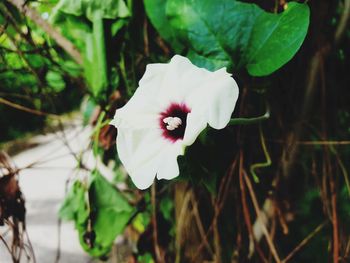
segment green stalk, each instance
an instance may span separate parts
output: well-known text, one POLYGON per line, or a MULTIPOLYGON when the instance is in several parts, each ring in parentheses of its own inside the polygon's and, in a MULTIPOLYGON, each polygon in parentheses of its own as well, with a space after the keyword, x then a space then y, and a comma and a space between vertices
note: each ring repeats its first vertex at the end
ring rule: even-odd
POLYGON ((95 12, 93 19, 93 34, 94 56, 93 63, 91 66, 95 69, 91 72, 93 75, 93 92, 94 96, 98 96, 107 90, 108 84, 107 62, 106 55, 106 49, 104 29, 104 25, 102 16, 102 12, 95 12))

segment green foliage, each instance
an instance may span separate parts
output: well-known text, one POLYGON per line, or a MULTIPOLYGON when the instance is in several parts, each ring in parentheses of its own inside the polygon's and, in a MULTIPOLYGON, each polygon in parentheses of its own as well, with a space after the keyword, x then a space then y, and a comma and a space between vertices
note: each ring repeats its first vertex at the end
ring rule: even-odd
POLYGON ((55 92, 61 92, 65 87, 65 83, 60 73, 56 72, 51 70, 52 71, 48 71, 48 72, 46 75, 46 80, 49 86, 53 88, 55 92))
MULTIPOLYGON (((6 17, 6 23, 0 23, 4 25, 1 31, 0 40, 0 79, 1 83, 0 92, 0 97, 14 104, 20 105, 35 110, 57 114, 71 110, 79 105, 80 90, 76 86, 79 82, 81 74, 81 68, 67 57, 61 50, 56 51, 53 45, 49 45, 46 33, 32 21, 24 18, 16 8, 5 1, 0 3, 0 15, 2 18, 6 17)), ((0 134, 0 142, 19 138, 20 139, 27 133, 40 130, 45 123, 46 117, 27 113, 9 106, 0 105, 0 125, 2 128, 0 134)), ((43 8, 44 4, 37 4, 38 9, 47 12, 52 8, 43 8)))
POLYGON ((140 213, 138 214, 133 221, 132 224, 135 229, 141 233, 142 233, 145 231, 151 220, 151 215, 149 211, 144 211, 146 212, 140 213))
POLYGON ((86 199, 86 195, 87 191, 86 187, 83 183, 79 181, 75 181, 71 187, 64 200, 59 210, 59 215, 61 219, 66 220, 71 220, 75 221, 76 225, 81 225, 85 223, 89 216, 89 212, 86 199))
POLYGON ((96 236, 94 248, 90 249, 86 245, 84 249, 89 249, 89 253, 94 256, 100 256, 109 251, 117 235, 122 233, 126 224, 129 220, 134 211, 122 195, 105 179, 101 175, 95 171, 92 176, 93 176, 90 186, 89 193, 91 208, 94 215, 93 226, 96 236))
POLYGON ((184 47, 178 40, 176 36, 176 30, 172 28, 172 27, 166 15, 166 7, 167 1, 161 0, 145 0, 144 3, 146 11, 152 23, 156 28, 161 36, 168 42, 171 44, 175 51, 180 52, 184 47))
POLYGON ((174 204, 173 200, 168 197, 165 197, 161 199, 160 204, 160 209, 164 218, 169 221, 172 221, 173 219, 174 204))
POLYGON ((146 254, 138 256, 138 262, 147 263, 153 263, 155 262, 152 256, 152 254, 148 253, 146 253, 146 254))
POLYGON ((80 66, 74 62, 69 60, 65 60, 67 61, 63 61, 61 65, 61 68, 71 76, 74 77, 78 78, 79 77, 82 75, 82 70, 80 66))
POLYGON ((91 117, 97 105, 94 100, 90 97, 89 96, 85 96, 82 102, 81 106, 81 110, 83 117, 83 122, 84 124, 88 124, 91 117))
POLYGON ((282 66, 291 59, 298 50, 303 42, 307 33, 309 22, 309 7, 305 4, 299 4, 295 2, 291 2, 283 13, 276 15, 271 14, 261 11, 261 13, 255 17, 255 22, 252 30, 247 49, 243 57, 248 71, 252 76, 264 76, 270 74, 282 66))
POLYGON ((273 14, 266 12, 254 4, 223 0, 218 1, 202 0, 189 1, 183 0, 169 0, 160 4, 155 0, 147 0, 146 9, 154 25, 162 36, 172 44, 175 35, 177 39, 174 43, 174 48, 178 47, 177 40, 189 49, 187 56, 197 65, 214 70, 224 66, 233 68, 236 70, 245 67, 252 76, 263 76, 268 75, 277 70, 291 59, 300 47, 306 35, 309 23, 309 9, 307 5, 293 2, 289 3, 287 8, 282 14, 273 14))
POLYGON ((61 0, 55 8, 52 20, 55 24, 64 25, 71 24, 71 28, 66 28, 67 34, 74 41, 79 43, 78 47, 83 54, 84 60, 84 64, 85 76, 92 94, 96 100, 100 101, 105 99, 111 85, 111 67, 108 66, 107 57, 111 50, 107 50, 106 39, 111 39, 125 24, 124 18, 130 17, 131 13, 130 9, 123 0, 114 1, 110 0, 106 1, 88 0, 73 1, 65 0, 61 0), (106 19, 114 20, 111 26, 106 19), (78 35, 73 31, 79 30, 78 35))
POLYGON ((106 0, 102 1, 98 0, 78 0, 74 1, 68 0, 61 0, 57 6, 62 12, 76 16, 84 16, 88 18, 92 22, 94 21, 96 16, 106 19, 111 19, 122 18, 130 16, 130 11, 123 0, 106 0))
POLYGON ((81 245, 92 257, 100 257, 109 253, 111 249, 116 236, 122 233, 124 229, 134 212, 134 209, 130 206, 125 198, 101 175, 95 170, 91 175, 89 186, 85 187, 80 181, 75 182, 63 202, 59 212, 60 218, 67 220, 73 220, 78 231, 81 245))

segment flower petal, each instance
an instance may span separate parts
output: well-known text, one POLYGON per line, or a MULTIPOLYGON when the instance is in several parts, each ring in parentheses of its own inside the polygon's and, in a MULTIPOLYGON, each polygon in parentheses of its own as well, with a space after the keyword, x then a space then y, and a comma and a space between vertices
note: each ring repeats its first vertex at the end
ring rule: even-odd
POLYGON ((203 116, 202 112, 196 112, 195 110, 193 111, 187 115, 187 124, 183 140, 183 145, 184 145, 188 146, 193 144, 201 132, 206 128, 207 124, 207 119, 203 116))
POLYGON ((110 123, 110 125, 114 125, 118 130, 123 129, 129 129, 127 130, 136 129, 145 129, 147 128, 154 129, 158 127, 158 116, 159 115, 154 112, 148 112, 127 111, 123 109, 118 109, 115 114, 114 118, 110 123))
MULTIPOLYGON (((234 79, 227 73, 225 68, 224 68, 217 71, 210 73, 210 77, 206 79, 201 88, 195 90, 186 97, 186 102, 198 116, 202 116, 210 126, 216 129, 222 129, 227 125, 230 119, 238 98, 239 89, 234 79)), ((187 125, 192 125, 189 121, 187 125)))
POLYGON ((148 86, 148 89, 154 89, 154 91, 160 89, 159 85, 154 85, 155 82, 159 84, 159 82, 161 82, 164 77, 164 73, 166 72, 168 68, 168 64, 166 63, 153 63, 147 65, 145 71, 144 75, 142 77, 139 82, 139 86, 148 86))
POLYGON ((185 57, 175 55, 171 60, 168 65, 167 69, 164 73, 164 76, 161 89, 160 89, 157 97, 160 104, 166 107, 171 103, 182 103, 188 94, 195 90, 200 89, 206 81, 207 78, 210 77, 210 72, 204 69, 197 67, 190 62, 190 60, 185 57))
POLYGON ((184 154, 184 147, 183 147, 181 142, 177 142, 173 144, 169 144, 169 146, 164 150, 163 155, 162 161, 159 166, 158 169, 157 175, 157 179, 165 179, 169 180, 174 178, 178 176, 179 174, 179 168, 177 160, 177 157, 184 154))
POLYGON ((139 83, 139 86, 132 97, 126 105, 116 111, 114 118, 110 124, 111 124, 118 128, 134 129, 153 128, 158 127, 158 117, 160 110, 160 106, 156 102, 154 98, 155 94, 159 93, 159 90, 161 87, 164 74, 167 68, 167 64, 148 64, 145 73, 139 83))
POLYGON ((167 144, 167 142, 161 138, 158 130, 150 130, 146 129, 142 130, 127 130, 122 129, 118 130, 117 143, 117 148, 120 160, 121 160, 126 170, 132 178, 132 180, 139 189, 143 189, 147 188, 152 184, 157 172, 157 170, 163 158, 162 151, 167 144))

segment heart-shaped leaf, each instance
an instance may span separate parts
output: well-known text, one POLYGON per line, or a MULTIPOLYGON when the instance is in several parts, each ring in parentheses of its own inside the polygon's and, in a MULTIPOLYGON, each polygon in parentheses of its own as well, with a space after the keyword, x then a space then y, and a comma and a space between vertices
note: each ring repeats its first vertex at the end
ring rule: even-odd
POLYGON ((235 70, 245 67, 251 75, 256 76, 268 75, 277 70, 291 59, 299 49, 306 35, 309 23, 309 9, 307 5, 294 2, 289 2, 285 11, 279 14, 268 13, 254 4, 244 3, 233 0, 219 0, 215 1, 209 0, 173 0, 163 1, 162 6, 165 6, 165 14, 161 12, 164 8, 156 4, 158 0, 146 0, 146 10, 152 22, 162 36, 172 43, 181 42, 188 50, 187 56, 197 65, 213 70, 226 66, 231 67, 235 70), (176 42, 171 40, 175 38, 176 42))

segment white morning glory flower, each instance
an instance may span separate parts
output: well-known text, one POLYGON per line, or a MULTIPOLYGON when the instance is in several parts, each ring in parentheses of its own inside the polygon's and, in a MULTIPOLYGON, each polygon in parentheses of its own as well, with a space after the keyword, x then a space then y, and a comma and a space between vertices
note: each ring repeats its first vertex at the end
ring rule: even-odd
POLYGON ((225 68, 212 72, 194 65, 185 57, 175 55, 168 64, 149 64, 144 75, 140 81, 136 92, 126 105, 116 111, 112 124, 118 129, 117 142, 117 150, 121 161, 136 186, 140 189, 146 189, 153 183, 154 179, 173 179, 179 175, 179 169, 177 161, 177 157, 184 154, 185 147, 193 144, 199 134, 208 125, 216 129, 223 129, 229 122, 237 100, 239 91, 237 84, 225 68))

